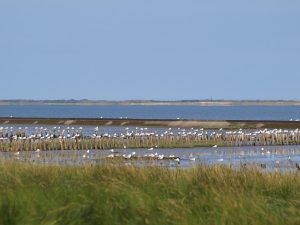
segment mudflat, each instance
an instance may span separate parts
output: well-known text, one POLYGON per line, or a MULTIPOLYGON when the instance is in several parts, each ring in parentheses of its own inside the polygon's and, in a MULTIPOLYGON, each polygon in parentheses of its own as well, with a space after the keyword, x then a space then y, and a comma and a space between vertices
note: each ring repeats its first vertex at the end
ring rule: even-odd
POLYGON ((48 125, 78 125, 105 126, 139 126, 170 127, 204 128, 209 129, 218 129, 222 128, 226 129, 245 128, 243 129, 266 128, 284 128, 295 129, 300 127, 300 121, 281 121, 259 120, 196 120, 174 119, 129 119, 107 118, 36 118, 14 117, 0 117, 0 124, 15 124, 48 125))

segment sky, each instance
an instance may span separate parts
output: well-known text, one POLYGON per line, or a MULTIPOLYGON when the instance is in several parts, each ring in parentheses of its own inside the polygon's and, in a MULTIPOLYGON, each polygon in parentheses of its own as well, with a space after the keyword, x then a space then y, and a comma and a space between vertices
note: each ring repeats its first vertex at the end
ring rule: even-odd
POLYGON ((171 0, 27 0, 0 0, 0 99, 73 99, 120 100, 139 99, 143 100, 218 99, 300 100, 300 12, 300 1, 294 0, 187 0, 181 1, 171 0))

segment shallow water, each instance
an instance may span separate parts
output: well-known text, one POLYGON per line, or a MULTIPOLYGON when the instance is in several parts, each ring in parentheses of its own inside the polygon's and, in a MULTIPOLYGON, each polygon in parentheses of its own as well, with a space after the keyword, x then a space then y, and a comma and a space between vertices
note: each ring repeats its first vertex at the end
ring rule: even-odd
POLYGON ((198 119, 221 120, 283 120, 296 119, 300 118, 300 106, 31 106, 25 105, 27 106, 0 106, 0 117, 6 117, 10 116, 19 117, 44 117, 67 118, 127 118, 136 118, 141 119, 145 118, 154 119, 174 119, 178 118, 185 119, 198 119))
POLYGON ((296 163, 300 163, 300 146, 274 146, 270 147, 228 147, 206 148, 192 148, 184 149, 180 148, 168 149, 155 149, 151 150, 145 149, 115 149, 113 154, 110 150, 89 150, 88 154, 86 150, 67 150, 57 151, 25 152, 21 152, 17 155, 11 152, 0 152, 1 160, 8 161, 14 161, 29 162, 35 164, 58 165, 83 165, 88 164, 97 165, 112 164, 125 165, 148 166, 178 167, 189 168, 201 164, 216 165, 227 165, 236 168, 258 168, 265 171, 296 171, 296 163), (179 163, 172 159, 161 160, 148 157, 141 159, 123 159, 123 155, 134 154, 137 158, 156 153, 160 155, 168 156, 173 155, 180 158, 179 163), (120 160, 106 158, 109 154, 120 155, 120 160), (195 162, 190 159, 195 157, 195 162))

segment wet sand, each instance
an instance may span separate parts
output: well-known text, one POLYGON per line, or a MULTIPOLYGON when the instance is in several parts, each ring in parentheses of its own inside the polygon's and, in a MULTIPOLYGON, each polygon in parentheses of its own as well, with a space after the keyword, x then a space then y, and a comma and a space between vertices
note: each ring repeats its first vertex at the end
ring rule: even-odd
POLYGON ((279 121, 257 120, 196 120, 174 119, 141 119, 107 118, 33 118, 11 117, 0 117, 0 124, 17 124, 40 125, 63 125, 102 126, 128 126, 161 127, 180 127, 189 128, 194 127, 194 128, 217 129, 222 128, 226 129, 249 128, 253 129, 258 128, 286 128, 293 129, 300 128, 300 121, 279 121))

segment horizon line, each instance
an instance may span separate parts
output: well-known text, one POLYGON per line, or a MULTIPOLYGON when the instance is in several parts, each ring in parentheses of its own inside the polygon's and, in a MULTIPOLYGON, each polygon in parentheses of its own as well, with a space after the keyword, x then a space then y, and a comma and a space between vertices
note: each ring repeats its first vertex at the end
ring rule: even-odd
POLYGON ((70 101, 75 102, 73 101, 80 102, 86 101, 93 102, 215 102, 221 101, 226 102, 239 102, 243 101, 260 102, 300 102, 300 99, 211 99, 208 98, 204 99, 184 99, 170 100, 164 99, 160 100, 154 99, 130 99, 116 100, 96 99, 84 99, 86 98, 80 99, 75 99, 72 98, 68 99, 0 99, 0 101, 5 102, 25 101, 28 102, 41 102, 43 101, 48 102, 63 101, 67 102, 70 101))

